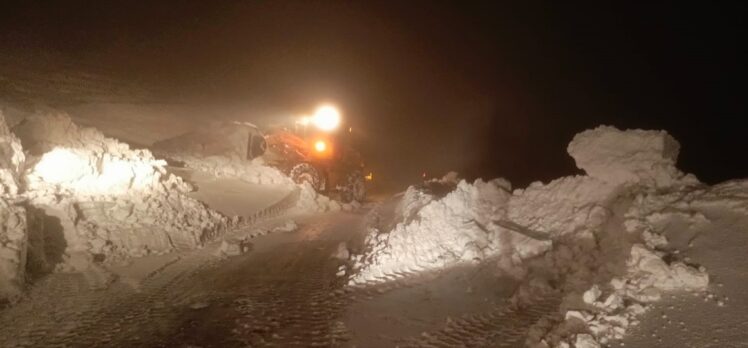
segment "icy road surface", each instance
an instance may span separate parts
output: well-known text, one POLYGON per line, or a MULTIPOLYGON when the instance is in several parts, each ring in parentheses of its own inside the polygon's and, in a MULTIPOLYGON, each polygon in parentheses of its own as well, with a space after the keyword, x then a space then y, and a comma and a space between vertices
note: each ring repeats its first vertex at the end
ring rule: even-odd
MULTIPOLYGON (((363 289, 344 288, 346 279, 335 274, 345 261, 335 257, 342 243, 355 248, 360 241, 363 217, 361 213, 339 213, 294 218, 301 227, 293 232, 277 232, 251 239, 251 250, 243 255, 226 258, 219 256, 217 243, 200 250, 139 260, 124 269, 151 268, 140 280, 120 270, 111 270, 120 277, 103 287, 95 274, 54 274, 37 283, 26 299, 0 313, 0 347, 43 347, 62 346, 141 347, 354 346, 361 347, 445 345, 464 342, 471 346, 516 346, 523 340, 525 327, 553 309, 555 302, 548 302, 520 313, 507 308, 501 301, 512 291, 497 279, 482 284, 475 279, 493 279, 483 268, 452 272, 442 279, 417 279, 410 282, 363 289)), ((270 229, 287 221, 287 217, 253 227, 270 229)))

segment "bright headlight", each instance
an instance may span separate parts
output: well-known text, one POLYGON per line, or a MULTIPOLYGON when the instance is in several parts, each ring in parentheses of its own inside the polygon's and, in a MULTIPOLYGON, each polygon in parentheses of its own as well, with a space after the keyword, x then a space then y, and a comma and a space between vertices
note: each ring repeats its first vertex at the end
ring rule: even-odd
POLYGON ((340 124, 341 119, 340 112, 334 106, 330 105, 323 105, 318 108, 315 112, 311 120, 314 125, 318 128, 324 131, 331 131, 337 128, 340 124))
POLYGON ((323 152, 325 151, 327 147, 326 143, 322 140, 319 140, 315 142, 314 146, 315 150, 319 152, 323 152))

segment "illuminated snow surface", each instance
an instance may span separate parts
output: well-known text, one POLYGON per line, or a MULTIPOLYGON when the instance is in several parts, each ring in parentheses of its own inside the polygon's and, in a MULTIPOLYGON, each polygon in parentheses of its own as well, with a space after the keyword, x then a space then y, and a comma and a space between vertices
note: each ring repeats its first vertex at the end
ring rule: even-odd
MULTIPOLYGON (((513 190, 506 179, 463 181, 453 175, 412 188, 373 207, 341 204, 304 186, 289 185, 288 179, 259 163, 239 162, 225 158, 199 159, 176 172, 145 150, 135 150, 92 129, 80 128, 61 115, 37 115, 37 122, 11 122, 18 139, 0 121, 0 296, 17 302, 0 311, 0 346, 41 346, 380 346, 574 347, 625 346, 730 347, 746 342, 748 296, 742 287, 748 280, 748 180, 708 186, 675 168, 679 144, 662 131, 623 131, 604 126, 578 134, 567 149, 586 175, 572 176, 513 190), (267 220, 227 230, 236 221, 223 215, 251 215, 260 210, 267 220), (55 171, 62 163, 69 171, 55 171)), ((108 126, 137 138, 138 133, 90 116, 107 135, 108 126)), ((152 142, 160 136, 155 128, 145 132, 152 142)))

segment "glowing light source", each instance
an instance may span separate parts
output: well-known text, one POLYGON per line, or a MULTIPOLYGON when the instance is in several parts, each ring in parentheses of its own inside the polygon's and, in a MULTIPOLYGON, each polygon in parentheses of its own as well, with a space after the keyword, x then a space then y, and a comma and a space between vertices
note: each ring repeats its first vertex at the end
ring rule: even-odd
POLYGON ((322 140, 319 140, 315 142, 314 147, 316 151, 320 152, 324 152, 327 148, 327 144, 322 140))
POLYGON ((371 171, 369 174, 364 177, 366 181, 373 181, 373 174, 371 171))
POLYGON ((341 119, 340 112, 334 106, 330 105, 321 105, 315 112, 311 120, 314 125, 321 130, 326 131, 331 131, 335 129, 340 125, 341 119))

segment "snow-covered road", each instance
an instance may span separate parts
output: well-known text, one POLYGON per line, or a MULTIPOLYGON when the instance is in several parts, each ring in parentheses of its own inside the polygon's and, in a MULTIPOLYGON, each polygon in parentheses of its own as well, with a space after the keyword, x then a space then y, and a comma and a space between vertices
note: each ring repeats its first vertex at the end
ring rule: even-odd
MULTIPOLYGON (((237 257, 223 258, 217 256, 215 245, 189 253, 180 254, 153 271, 140 284, 117 280, 104 289, 92 289, 83 275, 58 273, 37 284, 25 300, 0 314, 0 347, 87 346, 112 346, 123 347, 146 346, 193 346, 210 347, 271 345, 284 346, 334 345, 344 340, 344 330, 336 320, 345 302, 342 281, 335 274, 340 261, 332 257, 340 243, 355 236, 360 214, 335 214, 312 217, 295 232, 280 232, 253 239, 251 252, 237 257)), ((284 220, 266 222, 267 228, 284 220)))

